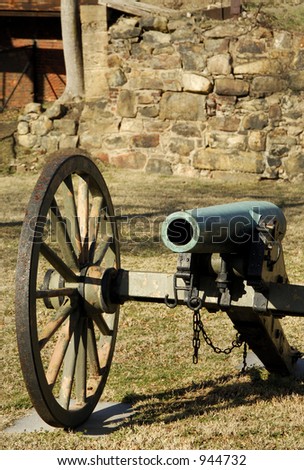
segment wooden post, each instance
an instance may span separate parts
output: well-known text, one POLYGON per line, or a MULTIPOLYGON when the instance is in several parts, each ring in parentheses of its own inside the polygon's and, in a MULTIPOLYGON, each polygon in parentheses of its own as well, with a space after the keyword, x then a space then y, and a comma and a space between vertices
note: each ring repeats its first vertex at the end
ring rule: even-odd
POLYGON ((231 4, 230 11, 231 16, 233 16, 240 15, 241 9, 241 0, 231 0, 231 4))

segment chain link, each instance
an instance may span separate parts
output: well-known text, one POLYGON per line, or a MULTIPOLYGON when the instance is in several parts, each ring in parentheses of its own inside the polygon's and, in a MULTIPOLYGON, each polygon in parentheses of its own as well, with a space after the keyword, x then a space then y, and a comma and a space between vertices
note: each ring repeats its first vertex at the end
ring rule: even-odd
POLYGON ((210 346, 216 354, 223 354, 227 355, 231 353, 235 348, 240 348, 244 343, 243 362, 243 367, 241 372, 243 373, 246 368, 247 346, 239 333, 237 333, 236 338, 232 342, 232 346, 222 349, 214 345, 211 339, 206 332, 204 326, 202 322, 201 317, 199 310, 195 310, 193 314, 193 363, 196 364, 198 363, 198 354, 200 347, 200 333, 202 333, 204 340, 208 346, 210 346))

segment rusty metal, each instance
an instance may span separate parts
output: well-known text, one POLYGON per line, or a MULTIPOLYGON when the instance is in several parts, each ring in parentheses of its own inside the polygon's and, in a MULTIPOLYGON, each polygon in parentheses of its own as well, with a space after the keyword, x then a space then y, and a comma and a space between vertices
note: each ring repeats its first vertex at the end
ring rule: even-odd
MULTIPOLYGON (((75 427, 88 418, 99 400, 107 379, 113 355, 117 331, 119 306, 129 301, 159 303, 174 308, 179 305, 185 305, 194 313, 193 359, 197 362, 201 336, 216 353, 228 353, 244 344, 249 346, 269 371, 284 375, 293 374, 296 362, 301 354, 289 344, 279 320, 285 316, 304 317, 304 286, 289 284, 284 262, 282 243, 287 222, 279 208, 266 202, 241 203, 179 213, 177 218, 172 214, 165 223, 162 231, 165 244, 179 254, 176 273, 155 273, 124 270, 120 268, 118 233, 110 196, 101 174, 86 153, 75 150, 60 152, 54 155, 40 176, 29 203, 21 234, 16 273, 16 322, 18 346, 23 375, 32 401, 40 416, 52 426, 75 427), (205 331, 200 311, 203 307, 210 311, 228 315, 238 333, 232 345, 222 350, 216 346, 205 331), (212 214, 217 217, 217 223, 208 225, 204 219, 212 214), (173 228, 170 224, 175 220, 179 221, 173 228), (244 209, 248 224, 244 224, 244 209)), ((246 348, 243 355, 245 365, 246 348)))

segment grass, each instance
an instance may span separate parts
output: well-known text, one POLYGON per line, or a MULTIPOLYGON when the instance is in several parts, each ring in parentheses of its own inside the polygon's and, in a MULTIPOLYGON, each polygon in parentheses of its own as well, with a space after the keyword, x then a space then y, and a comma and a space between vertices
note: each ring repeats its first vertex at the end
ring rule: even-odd
MULTIPOLYGON (((238 350, 229 356, 216 355, 202 343, 199 366, 192 365, 192 317, 184 306, 172 311, 161 305, 128 303, 122 309, 116 350, 103 401, 123 401, 132 404, 136 414, 111 434, 90 439, 81 434, 62 431, 13 434, 0 433, 1 449, 304 449, 304 386, 299 380, 274 376, 261 369, 253 369, 243 376, 238 375, 238 367, 242 360, 242 351, 238 350)), ((284 245, 287 269, 291 282, 304 283, 303 219, 304 198, 302 184, 264 181, 259 183, 222 183, 215 181, 139 174, 131 171, 106 169, 104 173, 116 208, 123 213, 134 216, 131 232, 122 226, 122 268, 170 272, 175 272, 176 256, 170 253, 158 242, 157 229, 161 220, 171 211, 244 199, 265 199, 276 203, 282 207, 288 219, 288 230, 284 245), (139 222, 138 214, 144 214, 144 224, 139 222)), ((1 327, 2 332, 1 357, 2 384, 1 397, 2 429, 27 412, 31 406, 21 375, 15 337, 14 314, 14 281, 18 239, 26 204, 38 175, 26 174, 1 177, 0 243, 3 278, 0 291, 1 327)), ((228 346, 236 333, 227 317, 222 314, 204 313, 203 318, 207 329, 215 343, 222 347, 228 346)), ((288 318, 282 320, 289 341, 300 350, 304 350, 304 318, 288 318)))
POLYGON ((257 15, 259 11, 262 15, 264 23, 275 29, 280 29, 295 32, 303 33, 304 29, 304 5, 302 4, 297 5, 287 4, 282 1, 281 2, 270 0, 243 0, 244 9, 254 15, 257 15))

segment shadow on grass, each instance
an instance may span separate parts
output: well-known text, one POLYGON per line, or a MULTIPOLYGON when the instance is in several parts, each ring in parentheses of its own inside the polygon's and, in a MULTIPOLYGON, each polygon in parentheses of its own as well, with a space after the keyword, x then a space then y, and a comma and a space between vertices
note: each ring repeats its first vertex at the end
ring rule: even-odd
MULTIPOLYGON (((259 401, 268 401, 272 398, 290 396, 294 394, 304 396, 304 383, 298 379, 287 377, 281 377, 270 374, 267 379, 262 378, 266 370, 253 368, 247 371, 243 376, 229 375, 224 375, 214 380, 206 381, 186 387, 149 395, 128 395, 124 398, 124 402, 132 404, 134 411, 131 425, 151 424, 157 422, 169 423, 188 418, 234 408, 253 405, 259 401), (244 382, 248 376, 250 380, 244 382)), ((128 422, 122 426, 129 426, 128 422)))

